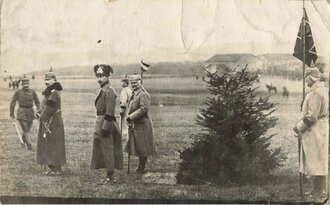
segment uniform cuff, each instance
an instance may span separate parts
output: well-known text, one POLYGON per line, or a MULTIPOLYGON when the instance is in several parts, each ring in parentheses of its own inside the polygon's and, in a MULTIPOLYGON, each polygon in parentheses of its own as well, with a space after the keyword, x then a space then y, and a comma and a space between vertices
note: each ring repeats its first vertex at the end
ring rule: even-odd
POLYGON ((104 119, 108 121, 116 121, 115 117, 110 115, 108 115, 106 114, 104 119))
POLYGON ((308 129, 308 127, 303 121, 299 121, 296 126, 295 132, 296 131, 297 131, 301 133, 302 133, 308 129))
POLYGON ((303 119, 304 124, 307 124, 305 125, 309 127, 314 123, 307 118, 305 116, 303 119))

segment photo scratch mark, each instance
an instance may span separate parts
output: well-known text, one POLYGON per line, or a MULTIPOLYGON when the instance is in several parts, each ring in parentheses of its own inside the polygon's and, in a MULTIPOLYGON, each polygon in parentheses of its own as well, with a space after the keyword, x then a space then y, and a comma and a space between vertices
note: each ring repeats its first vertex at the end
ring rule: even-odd
MULTIPOLYGON (((318 15, 319 15, 322 20, 322 21, 327 29, 330 31, 330 26, 327 20, 324 19, 326 18, 322 15, 322 11, 321 13, 315 4, 313 0, 311 0, 311 2, 318 15)), ((328 2, 329 4, 329 1, 328 2)))
POLYGON ((280 42, 281 41, 279 36, 276 35, 276 34, 269 30, 263 29, 252 23, 249 19, 244 12, 244 11, 241 7, 240 3, 235 0, 234 1, 234 2, 240 13, 243 17, 244 19, 253 29, 265 32, 270 34, 274 37, 276 41, 280 42))
MULTIPOLYGON (((187 32, 183 31, 185 26, 189 26, 184 23, 185 13, 187 13, 183 10, 187 9, 185 7, 184 0, 182 0, 181 5, 181 21, 180 28, 181 40, 185 50, 185 54, 189 52, 196 51, 201 48, 214 31, 215 29, 215 23, 217 19, 218 15, 218 6, 219 4, 217 3, 214 16, 210 22, 212 22, 212 26, 208 27, 211 29, 203 28, 207 30, 209 30, 204 34, 206 35, 201 34, 201 36, 195 36, 199 34, 198 33, 197 30, 196 33, 192 33, 192 38, 190 42, 186 42, 190 40, 184 37, 187 32), (201 37, 201 39, 196 39, 196 37, 201 37)), ((195 15, 198 15, 201 19, 205 15, 205 11, 209 11, 208 10, 213 8, 209 0, 205 0, 207 1, 203 1, 201 7, 197 9, 199 9, 199 13, 195 15)), ((193 31, 194 31, 198 29, 199 28, 194 28, 193 31)), ((191 4, 187 4, 185 5, 189 5, 191 4)))

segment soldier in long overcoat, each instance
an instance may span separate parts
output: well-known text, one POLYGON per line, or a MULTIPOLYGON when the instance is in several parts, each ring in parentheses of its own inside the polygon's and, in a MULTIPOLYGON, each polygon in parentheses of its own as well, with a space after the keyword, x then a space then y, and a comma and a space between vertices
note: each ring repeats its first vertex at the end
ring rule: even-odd
POLYGON ((310 89, 304 100, 302 110, 303 116, 294 129, 297 136, 301 138, 301 142, 300 168, 300 172, 306 175, 312 176, 314 179, 314 187, 311 196, 319 196, 326 193, 326 177, 328 173, 328 148, 329 144, 328 127, 328 92, 323 82, 319 81, 321 75, 317 67, 306 69, 306 75, 305 80, 310 89))
POLYGON ((129 101, 129 108, 128 115, 126 120, 128 125, 133 132, 128 133, 130 138, 127 145, 126 150, 129 154, 135 155, 139 157, 139 164, 136 173, 145 173, 145 167, 148 157, 156 154, 155 146, 154 142, 153 125, 151 117, 149 113, 150 103, 150 96, 142 84, 142 80, 140 75, 133 75, 130 80, 133 91, 132 95, 129 101))
POLYGON ((40 123, 38 135, 37 149, 37 153, 36 158, 38 164, 44 165, 48 165, 50 170, 46 172, 46 174, 55 175, 61 175, 62 173, 61 166, 66 164, 65 142, 64 127, 63 121, 61 113, 61 91, 63 90, 61 84, 57 82, 55 73, 51 70, 45 74, 45 83, 47 87, 42 93, 44 96, 41 107, 40 112, 40 123))
POLYGON ((16 91, 12 98, 10 105, 10 115, 12 119, 16 119, 18 120, 23 132, 22 134, 22 138, 23 142, 28 150, 32 150, 32 146, 29 139, 31 127, 34 119, 35 117, 35 112, 33 107, 35 103, 35 105, 38 111, 40 108, 40 102, 38 97, 35 91, 29 88, 29 79, 24 77, 22 80, 22 86, 23 88, 16 91), (14 114, 14 112, 16 103, 17 101, 19 106, 16 113, 16 118, 14 114))
POLYGON ((108 65, 101 64, 94 66, 94 71, 100 85, 99 91, 95 101, 96 115, 96 120, 93 139, 92 155, 91 160, 91 169, 95 169, 106 168, 107 172, 106 178, 99 183, 106 184, 111 184, 116 182, 116 179, 114 175, 114 170, 116 169, 120 170, 123 169, 123 155, 121 135, 118 124, 115 117, 115 111, 117 94, 114 88, 110 84, 109 77, 112 72, 112 68, 108 65))

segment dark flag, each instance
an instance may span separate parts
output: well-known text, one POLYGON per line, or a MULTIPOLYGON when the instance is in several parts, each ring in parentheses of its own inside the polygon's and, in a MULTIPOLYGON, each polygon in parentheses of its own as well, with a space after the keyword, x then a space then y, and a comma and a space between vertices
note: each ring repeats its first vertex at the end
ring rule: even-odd
MULTIPOLYGON (((305 8, 303 10, 303 19, 304 19, 305 16, 305 62, 309 67, 316 62, 317 58, 318 58, 314 42, 312 35, 312 33, 307 14, 305 8)), ((304 54, 303 45, 303 20, 302 21, 299 30, 294 49, 293 57, 294 56, 300 60, 303 61, 303 52, 304 54)))
POLYGON ((147 71, 149 69, 150 65, 144 62, 143 61, 141 58, 141 70, 143 71, 147 71))

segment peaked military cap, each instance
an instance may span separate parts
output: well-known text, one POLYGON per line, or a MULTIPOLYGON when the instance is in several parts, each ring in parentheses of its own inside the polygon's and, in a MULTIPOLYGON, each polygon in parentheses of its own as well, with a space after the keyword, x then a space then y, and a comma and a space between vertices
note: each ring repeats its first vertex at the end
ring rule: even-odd
POLYGON ((101 65, 95 65, 94 67, 94 71, 96 76, 102 75, 103 76, 108 76, 106 77, 111 76, 109 75, 113 73, 113 70, 111 66, 109 65, 103 64, 99 64, 101 65))
POLYGON ((312 67, 314 68, 307 68, 305 72, 305 77, 310 76, 314 77, 315 78, 320 78, 321 74, 321 73, 317 67, 312 67))
POLYGON ((23 85, 29 84, 29 79, 24 76, 21 81, 22 82, 22 86, 23 85))
POLYGON ((139 74, 135 74, 130 76, 130 81, 137 81, 142 79, 140 75, 139 74))
POLYGON ((127 76, 126 76, 122 78, 121 81, 122 82, 130 83, 129 82, 129 80, 127 76))

